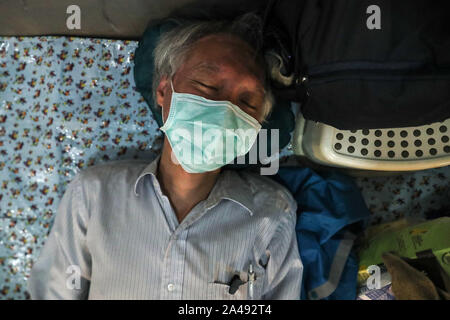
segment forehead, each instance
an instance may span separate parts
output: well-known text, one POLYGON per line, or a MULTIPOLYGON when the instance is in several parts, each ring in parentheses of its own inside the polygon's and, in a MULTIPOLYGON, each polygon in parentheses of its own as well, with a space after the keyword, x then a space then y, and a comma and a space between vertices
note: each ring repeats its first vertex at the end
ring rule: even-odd
POLYGON ((258 62, 256 53, 247 43, 236 36, 225 34, 217 34, 204 37, 194 43, 192 47, 188 52, 184 60, 183 67, 186 71, 209 74, 218 76, 222 74, 231 74, 240 78, 245 78, 254 80, 262 84, 264 80, 264 70, 258 62))

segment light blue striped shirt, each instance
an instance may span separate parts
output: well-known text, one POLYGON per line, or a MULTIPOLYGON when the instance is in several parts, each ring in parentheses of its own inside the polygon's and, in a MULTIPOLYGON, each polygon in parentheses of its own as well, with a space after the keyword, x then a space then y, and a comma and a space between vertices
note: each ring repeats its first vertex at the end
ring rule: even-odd
POLYGON ((28 288, 33 299, 247 299, 249 290, 248 271, 251 263, 255 273, 252 289, 254 299, 299 299, 303 267, 299 255, 295 233, 297 203, 286 189, 270 179, 250 172, 223 170, 207 199, 197 204, 180 224, 169 201, 162 192, 155 173, 159 162, 159 157, 150 163, 138 160, 116 161, 88 168, 80 172, 69 185, 60 203, 53 227, 28 280, 28 288), (234 294, 229 293, 232 278, 239 278, 243 282, 234 294))

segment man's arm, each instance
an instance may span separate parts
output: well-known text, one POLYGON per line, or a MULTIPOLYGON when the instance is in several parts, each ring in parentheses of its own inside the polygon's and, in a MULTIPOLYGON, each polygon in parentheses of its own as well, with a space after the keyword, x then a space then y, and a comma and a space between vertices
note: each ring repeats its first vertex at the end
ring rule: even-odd
POLYGON ((295 212, 290 212, 288 216, 284 216, 278 227, 272 240, 269 244, 267 250, 271 254, 266 269, 266 284, 265 291, 262 298, 267 299, 281 300, 283 299, 296 300, 300 299, 301 284, 303 273, 303 265, 300 258, 295 230, 296 216, 295 212))
POLYGON ((68 186, 66 191, 59 205, 53 226, 49 236, 41 252, 39 257, 32 268, 30 277, 28 281, 28 288, 32 299, 84 299, 88 298, 91 263, 90 255, 86 245, 86 239, 88 216, 84 194, 81 184, 81 177, 79 173, 68 186))

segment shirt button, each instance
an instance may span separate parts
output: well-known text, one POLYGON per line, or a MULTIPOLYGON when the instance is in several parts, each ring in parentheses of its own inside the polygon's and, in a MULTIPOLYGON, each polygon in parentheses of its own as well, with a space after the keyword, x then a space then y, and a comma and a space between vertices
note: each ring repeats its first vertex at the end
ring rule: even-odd
POLYGON ((168 291, 173 291, 175 289, 175 285, 171 283, 170 285, 169 283, 167 287, 168 291))

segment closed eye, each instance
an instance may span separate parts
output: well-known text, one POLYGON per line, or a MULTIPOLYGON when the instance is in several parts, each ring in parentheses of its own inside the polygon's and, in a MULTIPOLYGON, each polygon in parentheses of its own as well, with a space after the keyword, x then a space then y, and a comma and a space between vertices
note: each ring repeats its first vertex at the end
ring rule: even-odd
POLYGON ((256 110, 256 107, 252 105, 245 101, 242 101, 246 106, 252 109, 256 110))
POLYGON ((213 86, 208 85, 202 82, 194 80, 196 83, 208 89, 216 91, 219 89, 213 86))

